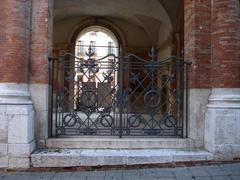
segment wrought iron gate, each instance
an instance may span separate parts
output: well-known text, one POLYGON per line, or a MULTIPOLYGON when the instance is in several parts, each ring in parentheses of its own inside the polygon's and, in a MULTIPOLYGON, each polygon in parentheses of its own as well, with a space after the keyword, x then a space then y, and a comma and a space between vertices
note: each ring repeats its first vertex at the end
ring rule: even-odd
POLYGON ((117 56, 110 54, 100 59, 95 59, 94 53, 90 46, 86 54, 88 58, 82 59, 68 53, 63 56, 56 58, 49 58, 50 62, 50 79, 51 98, 50 105, 51 109, 50 114, 52 131, 53 135, 58 136, 117 136, 121 137, 126 136, 165 136, 184 137, 187 133, 187 83, 188 71, 187 67, 190 63, 183 62, 184 60, 173 57, 163 60, 157 60, 155 49, 151 49, 150 60, 143 59, 133 54, 117 56))

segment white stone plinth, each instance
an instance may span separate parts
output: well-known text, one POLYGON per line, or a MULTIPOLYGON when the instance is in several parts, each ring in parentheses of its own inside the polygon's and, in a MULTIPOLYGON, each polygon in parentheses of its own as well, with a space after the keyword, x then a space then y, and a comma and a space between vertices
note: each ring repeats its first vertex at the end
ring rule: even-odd
POLYGON ((207 109, 205 123, 205 148, 214 154, 215 159, 226 160, 230 160, 234 158, 239 158, 240 156, 240 97, 240 88, 234 88, 232 89, 213 89, 210 97, 209 98, 209 102, 207 106, 207 109))
POLYGON ((26 168, 30 167, 30 155, 35 148, 34 127, 34 111, 32 102, 30 99, 30 95, 28 91, 28 84, 2 83, 0 83, 0 136, 0 167, 4 168, 26 168))

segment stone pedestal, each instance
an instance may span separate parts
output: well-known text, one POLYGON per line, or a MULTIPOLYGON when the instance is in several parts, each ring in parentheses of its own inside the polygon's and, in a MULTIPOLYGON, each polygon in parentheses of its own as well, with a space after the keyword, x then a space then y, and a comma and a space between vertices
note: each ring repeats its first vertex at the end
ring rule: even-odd
POLYGON ((217 88, 212 90, 212 92, 209 98, 209 102, 207 106, 207 109, 205 123, 205 148, 211 152, 214 153, 215 159, 225 160, 229 160, 240 156, 240 88, 217 88))
POLYGON ((28 84, 2 83, 0 83, 0 167, 17 168, 26 168, 30 167, 30 156, 31 152, 35 149, 34 130, 34 111, 32 102, 29 97, 30 97, 28 90, 28 84))

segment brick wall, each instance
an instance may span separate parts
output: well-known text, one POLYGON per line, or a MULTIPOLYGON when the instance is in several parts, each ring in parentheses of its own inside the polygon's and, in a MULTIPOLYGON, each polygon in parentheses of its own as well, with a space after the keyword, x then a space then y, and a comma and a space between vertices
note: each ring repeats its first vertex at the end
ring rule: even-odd
POLYGON ((213 0, 212 9, 212 59, 212 87, 221 88, 240 88, 240 11, 239 0, 213 0))
POLYGON ((240 15, 239 0, 184 0, 185 8, 185 58, 193 61, 193 65, 191 68, 190 88, 235 88, 240 87, 240 15))
POLYGON ((184 40, 185 52, 185 58, 192 60, 193 64, 191 68, 191 73, 190 88, 210 88, 211 86, 210 78, 211 66, 211 26, 210 28, 211 20, 211 0, 184 0, 184 12, 185 14, 184 19, 185 23, 184 30, 185 36, 184 40))
POLYGON ((28 81, 29 52, 30 32, 30 20, 31 0, 1 0, 0 3, 0 82, 8 82, 27 83, 28 81))
POLYGON ((30 83, 40 83, 47 84, 48 82, 48 56, 50 56, 51 49, 52 29, 52 25, 53 17, 52 15, 53 1, 49 0, 33 0, 32 7, 32 23, 31 44, 31 55, 30 76, 30 83))
MULTIPOLYGON (((191 88, 232 87, 240 87, 240 30, 240 15, 239 0, 184 0, 185 24, 185 58, 193 60, 193 65, 191 69, 191 80, 190 84, 191 88)), ((28 70, 30 65, 30 83, 41 83, 46 84, 48 80, 48 65, 47 58, 51 49, 52 14, 53 0, 1 0, 0 3, 0 53, 0 82, 13 82, 24 83, 28 82, 29 75, 28 70), (30 29, 31 17, 32 19, 32 24, 30 29), (31 5, 32 7, 32 18, 31 15, 31 5), (33 32, 30 33, 31 27, 33 32), (29 58, 32 61, 29 63, 29 58), (31 44, 29 42, 31 37, 31 44)))

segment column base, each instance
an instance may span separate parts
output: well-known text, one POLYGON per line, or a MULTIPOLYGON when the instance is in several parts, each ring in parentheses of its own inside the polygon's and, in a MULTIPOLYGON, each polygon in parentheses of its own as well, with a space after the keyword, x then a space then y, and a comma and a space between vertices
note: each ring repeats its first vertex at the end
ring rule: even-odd
POLYGON ((2 83, 0 83, 0 167, 5 168, 30 168, 30 155, 35 148, 34 129, 34 113, 33 104, 30 98, 28 91, 28 84, 2 83))
POLYGON ((215 159, 220 160, 231 160, 234 158, 240 158, 240 130, 239 132, 240 126, 240 88, 224 88, 222 89, 213 89, 211 94, 209 98, 209 102, 207 106, 207 110, 205 120, 205 148, 214 154, 215 159))

